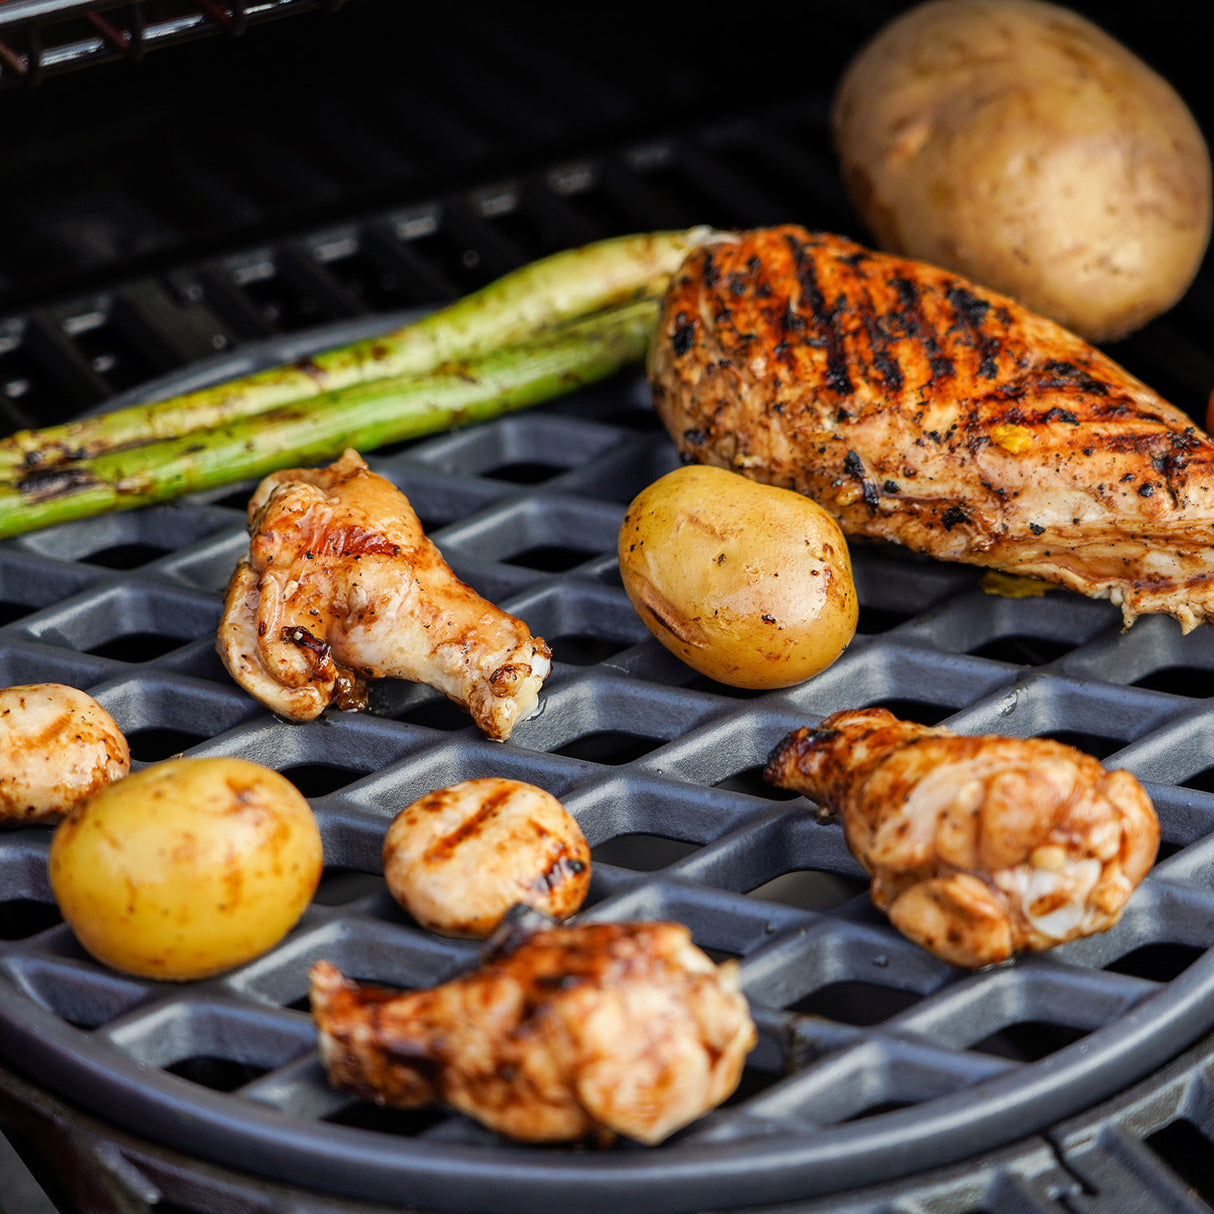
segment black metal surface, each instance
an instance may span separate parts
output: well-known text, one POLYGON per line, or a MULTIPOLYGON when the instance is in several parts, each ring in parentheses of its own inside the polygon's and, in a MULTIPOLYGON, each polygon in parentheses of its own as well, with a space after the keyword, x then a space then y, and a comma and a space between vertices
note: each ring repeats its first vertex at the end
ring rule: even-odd
MULTIPOLYGON (((375 715, 291 728, 271 719, 229 681, 211 650, 221 591, 240 546, 244 488, 184 504, 58 528, 0 544, 0 683, 58 679, 91 689, 126 729, 139 763, 184 752, 242 754, 287 771, 313 800, 325 834, 329 877, 299 930, 272 955, 226 979, 179 989, 120 979, 85 959, 54 911, 45 880, 46 829, 0 835, 0 1051, 12 1066, 166 1155, 200 1189, 255 1172, 242 1200, 253 1209, 281 1184, 306 1185, 291 1200, 530 1210, 576 1191, 581 1209, 747 1206, 847 1189, 846 1208, 987 1209, 1077 1208, 1088 1192, 1051 1153, 1050 1142, 1111 1168, 1077 1128, 1058 1139, 1051 1125, 1147 1075, 1201 1035, 1213 1018, 1214 743, 1208 742, 1214 641, 1150 619, 1121 636, 1115 611, 1059 592, 1031 601, 984 596, 972 571, 857 549, 862 634, 840 664, 798 690, 758 698, 699 681, 652 643, 627 604, 614 567, 614 533, 628 498, 674 462, 638 379, 629 379, 505 422, 402 447, 374 461, 404 487, 459 574, 548 637, 559 661, 541 714, 504 747, 486 744, 439 698, 420 689, 386 688, 375 715), (431 786, 489 772, 531 779, 563 797, 596 848, 590 915, 682 918, 715 955, 738 955, 763 1034, 738 1099, 658 1151, 543 1151, 512 1148, 451 1115, 386 1115, 329 1091, 320 1074, 302 1001, 307 961, 325 954, 358 976, 411 986, 438 980, 472 962, 473 949, 426 937, 389 901, 376 874, 379 838, 394 811, 431 786), (781 732, 841 707, 873 703, 966 731, 1059 735, 1148 780, 1165 827, 1163 859, 1114 933, 983 975, 960 976, 898 938, 869 906, 839 833, 758 780, 757 767, 781 732), (900 1181, 880 1197, 864 1187, 991 1149, 1004 1151, 929 1182, 900 1181)), ((303 186, 305 198, 274 202, 223 156, 212 182, 242 184, 245 202, 213 224, 162 226, 149 244, 100 243, 75 259, 53 212, 65 199, 52 170, 38 248, 60 253, 0 283, 13 315, 0 329, 10 424, 69 416, 184 366, 215 350, 292 352, 316 322, 361 326, 374 314, 452 295, 549 249, 621 230, 698 221, 746 225, 788 218, 854 232, 824 137, 825 85, 877 12, 819 15, 815 42, 825 66, 812 89, 783 77, 769 93, 714 91, 705 31, 691 32, 667 78, 620 92, 619 80, 668 41, 612 66, 618 31, 585 48, 545 26, 507 32, 522 68, 583 82, 564 111, 485 135, 492 88, 463 102, 484 138, 454 140, 438 166, 405 182, 385 157, 346 191, 328 192, 329 152, 274 149, 255 120, 244 134, 303 186), (55 296, 66 281, 94 291, 55 296)), ((1180 308, 1116 351, 1129 366, 1196 413, 1213 383, 1214 281, 1206 274, 1180 308)), ((470 79, 479 46, 490 61, 492 19, 456 54, 431 14, 430 41, 470 79)), ((453 99, 423 71, 437 105, 401 126, 403 148, 453 99)), ((1127 1134, 1167 1142, 1168 1111, 1156 1123, 1137 1113, 1127 1134)), ((540 90, 525 85, 502 112, 538 113, 540 90)), ((15 241, 0 256, 1 272, 36 260, 15 241)), ((122 233, 122 206, 98 216, 99 231, 122 233)), ((177 166, 193 164, 203 143, 187 139, 177 166)), ((352 130, 369 116, 353 99, 352 130)), ((125 197, 111 181, 95 197, 125 197)))
MULTIPOLYGON (((1207 1038, 1149 1079, 1085 1114, 997 1151, 970 1156, 962 1165, 920 1172, 899 1181, 857 1187, 844 1194, 752 1208, 738 1214, 1129 1214, 1207 1214, 1214 1206, 1214 1113, 1208 1093, 1214 1076, 1214 1042, 1207 1038)), ((349 1201, 218 1166, 130 1134, 0 1068, 0 1127, 22 1151, 0 1141, 0 1209, 6 1214, 97 1214, 119 1209, 125 1214, 282 1214, 433 1214, 403 1200, 386 1205, 349 1201), (36 1175, 27 1167, 22 1155, 35 1161, 36 1175)))
POLYGON ((35 85, 52 75, 112 61, 137 62, 149 51, 214 34, 241 35, 252 24, 318 8, 336 9, 344 0, 72 0, 6 0, 0 10, 0 88, 18 84, 35 85))
POLYGON ((121 723, 141 764, 177 753, 242 755, 284 770, 313 799, 332 876, 298 930, 273 953, 228 977, 181 988, 118 978, 88 960, 56 917, 45 881, 46 829, 16 830, 0 840, 0 872, 10 918, 1 952, 3 1056, 103 1117, 206 1159, 355 1198, 388 1201, 401 1192, 436 1208, 530 1210, 578 1184, 583 1209, 684 1210, 796 1198, 939 1165, 1031 1134, 1141 1078, 1214 1023, 1214 895, 1207 887, 1214 796, 1185 786, 1214 762, 1203 750, 1209 703, 1125 683, 1128 676, 1212 663, 1205 631, 1182 638, 1173 623, 1148 619, 1123 639, 1115 609, 1058 592, 1025 601, 984 596, 973 573, 880 550, 856 549, 864 633, 836 665, 799 689, 753 697, 696 681, 647 636, 619 587, 613 545, 624 504, 675 457, 646 410, 642 383, 628 379, 503 422, 413 444, 372 464, 403 486, 458 574, 550 638, 558 663, 539 716, 519 727, 507 747, 486 743, 433 692, 400 685, 382 689, 375 716, 345 714, 300 727, 274 720, 231 683, 212 652, 222 588, 244 540, 239 493, 43 531, 0 545, 0 582, 17 618, 3 628, 0 673, 8 684, 47 677, 87 686, 121 723), (302 1005, 308 963, 323 956, 359 977, 405 986, 431 985, 474 963, 475 949, 421 933, 394 905, 377 878, 382 833, 394 813, 429 788, 481 774, 507 774, 548 787, 576 815, 596 852, 590 917, 672 917, 688 923, 701 947, 741 958, 744 984, 764 1033, 738 1100, 656 1151, 518 1150, 451 1116, 377 1114, 326 1087, 302 1005), (837 708, 879 702, 946 720, 963 732, 1062 733, 1151 782, 1169 851, 1114 932, 983 974, 960 975, 898 937, 871 908, 836 825, 826 825, 755 778, 766 754, 786 730, 837 708), (1037 666, 1006 661, 1012 637, 1048 648, 1037 666), (509 478, 524 452, 532 484, 509 478))

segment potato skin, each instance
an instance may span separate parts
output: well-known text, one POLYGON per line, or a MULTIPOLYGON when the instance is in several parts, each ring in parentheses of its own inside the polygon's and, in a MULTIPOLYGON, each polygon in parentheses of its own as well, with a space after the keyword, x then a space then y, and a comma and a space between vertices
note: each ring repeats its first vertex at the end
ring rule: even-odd
POLYGON ((46 683, 13 686, 0 690, 0 822, 58 822, 63 814, 101 788, 128 775, 130 767, 129 744, 111 715, 87 693, 63 684, 46 683))
POLYGON ((817 503, 793 491, 754 482, 730 470, 691 464, 667 474, 642 491, 628 507, 619 535, 618 554, 622 580, 630 601, 657 640, 695 670, 715 680, 738 688, 767 689, 793 685, 815 675, 837 659, 854 635, 859 611, 846 541, 836 522, 817 503))
POLYGON ((148 767, 101 791, 73 810, 55 830, 49 857, 50 885, 65 919, 87 952, 116 970, 151 978, 181 981, 217 974, 266 952, 295 924, 315 891, 322 869, 322 840, 307 800, 281 775, 257 764, 234 758, 184 758, 148 767))
POLYGON ((894 19, 859 52, 839 82, 831 120, 845 182, 858 211, 881 247, 961 272, 1096 342, 1118 339, 1173 305, 1194 278, 1210 238, 1211 170, 1208 149, 1193 117, 1171 86, 1117 41, 1074 12, 1039 0, 931 0, 894 19))

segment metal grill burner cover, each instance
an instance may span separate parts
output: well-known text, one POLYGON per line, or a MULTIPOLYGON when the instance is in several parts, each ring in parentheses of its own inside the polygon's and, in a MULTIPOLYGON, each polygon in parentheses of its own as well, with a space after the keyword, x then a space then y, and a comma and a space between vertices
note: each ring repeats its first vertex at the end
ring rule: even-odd
MULTIPOLYGON (((901 1176, 1024 1137, 1108 1096, 1158 1067, 1214 1022, 1212 795, 1193 786, 1209 764, 1205 703, 1141 686, 1152 672, 1211 664, 1211 638, 1146 619, 1122 639, 1116 610, 1059 592, 1031 600, 984 596, 972 571, 857 546, 862 633, 837 665, 800 688, 756 697, 697 680, 652 642, 627 603, 615 569, 614 538, 627 500, 675 460, 632 377, 488 426, 412 444, 371 461, 404 488, 459 575, 524 618, 552 643, 558 661, 540 713, 503 746, 487 743, 434 693, 410 686, 382 687, 376 715, 344 714, 299 727, 273 720, 230 681, 212 651, 223 586, 243 542, 244 490, 32 535, 0 545, 0 586, 13 618, 0 631, 0 674, 8 683, 53 678, 88 687, 122 724, 141 763, 179 752, 244 756, 281 769, 311 797, 325 836, 328 876, 300 927, 271 954, 221 979, 177 987, 124 978, 89 961, 55 913, 44 872, 49 831, 23 828, 0 836, 6 942, 0 950, 0 1051, 27 1074, 116 1125, 223 1166, 345 1197, 453 1209, 530 1211, 575 1193, 581 1210, 681 1211, 791 1199, 901 1176), (442 981, 474 963, 475 947, 427 936, 394 905, 378 875, 381 834, 398 808, 432 787, 485 773, 515 776, 551 789, 578 818, 596 850, 588 917, 682 919, 714 956, 737 955, 762 1035, 736 1098, 657 1150, 517 1148, 444 1111, 400 1114, 359 1103, 326 1085, 306 1008, 306 967, 324 956, 355 977, 411 988, 442 981), (1009 966, 963 976, 900 938, 872 908, 838 829, 759 780, 757 769, 782 733, 837 708, 874 703, 970 732, 1067 735, 1148 780, 1164 825, 1165 854, 1115 931, 1009 966)), ((292 358, 351 336, 347 327, 274 342, 239 357, 241 365, 292 358)), ((217 380, 235 369, 222 359, 205 371, 217 380)))

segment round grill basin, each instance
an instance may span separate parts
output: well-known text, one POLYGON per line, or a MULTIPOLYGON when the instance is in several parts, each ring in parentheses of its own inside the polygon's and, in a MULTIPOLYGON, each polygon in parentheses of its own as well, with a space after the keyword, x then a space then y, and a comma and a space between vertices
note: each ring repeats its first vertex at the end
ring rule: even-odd
MULTIPOLYGON (((1123 635, 1117 610, 1059 591, 1020 600, 983 594, 977 571, 917 559, 893 549, 853 546, 862 613, 858 638, 835 666, 799 688, 757 696, 705 682, 664 653, 632 612, 617 578, 614 537, 629 498, 677 461, 637 377, 627 377, 542 409, 372 456, 371 464, 403 487, 457 574, 550 640, 557 660, 539 713, 504 746, 487 742, 437 692, 398 683, 378 687, 373 711, 293 726, 274 719, 231 682, 212 651, 223 588, 243 543, 247 486, 160 508, 60 527, 0 544, 0 676, 6 684, 53 679, 88 688, 119 720, 141 765, 176 753, 242 756, 280 769, 310 797, 325 837, 327 876, 303 921, 275 951, 220 979, 175 986, 120 977, 89 960, 57 916, 46 880, 47 827, 0 835, 0 1054, 30 1077, 116 1124, 206 1160, 345 1197, 458 1210, 528 1211, 575 1194, 579 1210, 677 1211, 795 1199, 905 1175, 1013 1141, 1087 1107, 1151 1072, 1214 1024, 1213 735, 1203 676, 1214 668, 1214 634, 1148 618, 1123 635), (318 1060, 306 1000, 308 964, 325 957, 353 977, 405 988, 442 982, 476 963, 476 947, 425 934, 389 898, 378 873, 381 836, 397 810, 430 788, 488 773, 525 779, 551 790, 579 820, 595 852, 588 919, 680 919, 713 957, 737 956, 761 1036, 735 1098, 657 1149, 514 1146, 453 1113, 383 1111, 329 1088, 318 1060), (1160 860, 1114 931, 978 974, 959 973, 901 938, 873 908, 837 825, 819 821, 806 801, 765 786, 758 773, 771 746, 789 730, 840 708, 877 704, 963 732, 1058 736, 1140 776, 1155 798, 1165 837, 1160 860)), ((254 350, 253 361, 292 358, 352 336, 344 326, 254 350)), ((222 361, 154 386, 163 393, 235 369, 222 361)))

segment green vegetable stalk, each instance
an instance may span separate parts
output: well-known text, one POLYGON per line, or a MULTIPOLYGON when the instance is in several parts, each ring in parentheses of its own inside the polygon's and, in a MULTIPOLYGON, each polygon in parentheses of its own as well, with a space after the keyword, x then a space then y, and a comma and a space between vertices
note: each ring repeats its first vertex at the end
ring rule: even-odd
POLYGON ((657 299, 641 298, 459 361, 448 361, 434 370, 359 383, 302 400, 287 401, 201 429, 120 446, 99 448, 97 453, 33 466, 0 482, 0 538, 69 520, 156 502, 267 473, 288 466, 328 459, 350 446, 365 451, 381 445, 508 413, 600 379, 643 358, 657 320, 657 299))
MULTIPOLYGON (((658 298, 687 251, 715 235, 707 228, 628 236, 565 251, 520 268, 478 291, 395 332, 361 341, 308 359, 163 401, 39 430, 24 430, 0 441, 0 478, 11 483, 56 466, 67 472, 108 451, 171 440, 337 393, 364 384, 415 376, 453 361, 494 351, 586 316, 607 312, 632 300, 658 298)), ((284 448, 284 464, 302 457, 284 448)))

